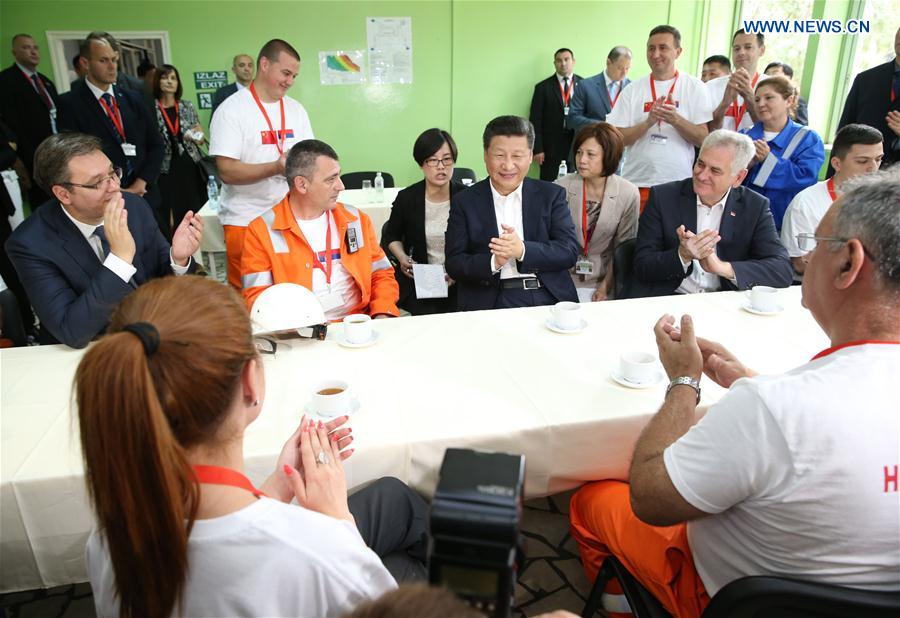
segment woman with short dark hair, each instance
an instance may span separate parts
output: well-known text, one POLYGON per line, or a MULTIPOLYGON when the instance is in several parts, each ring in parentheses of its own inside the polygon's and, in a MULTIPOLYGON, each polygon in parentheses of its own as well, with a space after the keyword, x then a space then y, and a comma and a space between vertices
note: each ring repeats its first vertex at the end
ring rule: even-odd
POLYGON ((413 148, 413 157, 423 173, 423 180, 408 187, 398 193, 382 237, 382 245, 396 261, 395 272, 400 288, 399 306, 414 315, 456 311, 456 288, 450 279, 447 299, 417 299, 415 292, 412 263, 444 264, 444 234, 446 230, 451 197, 466 187, 462 184, 452 180, 453 170, 458 154, 457 147, 449 132, 432 127, 417 138, 413 148))
POLYGON ((579 242, 579 257, 574 268, 570 272, 581 302, 600 301, 614 298, 613 259, 615 249, 623 242, 636 236, 639 212, 640 196, 636 186, 616 173, 624 151, 624 143, 621 131, 609 123, 599 122, 584 127, 574 136, 573 147, 576 171, 559 179, 555 182, 566 189, 569 207, 579 242))

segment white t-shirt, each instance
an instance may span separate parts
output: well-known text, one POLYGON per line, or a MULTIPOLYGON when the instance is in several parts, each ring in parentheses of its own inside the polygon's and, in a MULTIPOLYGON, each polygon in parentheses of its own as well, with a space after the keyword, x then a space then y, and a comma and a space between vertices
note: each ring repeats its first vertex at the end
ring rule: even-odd
MULTIPOLYGON (((736 99, 737 103, 737 110, 730 105, 723 119, 722 129, 734 130, 747 130, 753 126, 754 122, 749 112, 745 109, 741 119, 740 127, 735 129, 735 119, 734 115, 729 115, 729 111, 735 111, 740 115, 740 107, 744 104, 744 100, 742 96, 738 95, 736 99)), ((709 81, 705 85, 707 89, 712 109, 715 110, 722 101, 730 76, 726 75, 709 81)), ((759 74, 757 84, 770 76, 763 74, 759 74)))
POLYGON ((663 452, 666 468, 677 491, 693 506, 712 515, 688 522, 688 539, 697 569, 710 596, 736 578, 753 575, 775 575, 834 585, 876 590, 900 590, 900 496, 897 474, 900 440, 900 345, 869 344, 844 347, 782 375, 738 380, 718 404, 714 405, 702 420, 663 452))
POLYGON ((788 206, 784 216, 781 232, 781 242, 786 248, 790 257, 800 257, 808 253, 800 250, 795 235, 802 233, 814 233, 819 223, 833 202, 827 188, 827 181, 822 181, 803 190, 796 195, 788 206))
POLYGON ((338 320, 348 315, 352 308, 358 306, 361 301, 361 291, 356 282, 342 265, 340 251, 340 240, 336 223, 329 211, 317 218, 310 220, 296 219, 307 242, 316 253, 320 264, 327 269, 326 254, 326 237, 329 221, 331 231, 332 265, 331 283, 330 288, 323 269, 313 268, 313 293, 320 297, 330 292, 339 293, 344 302, 339 306, 327 309, 324 314, 328 320, 338 320))
MULTIPOLYGON (((210 129, 210 155, 227 157, 251 164, 268 163, 277 160, 280 156, 276 143, 281 127, 281 115, 279 102, 263 103, 272 126, 273 134, 248 88, 238 91, 224 101, 213 116, 210 129)), ((246 227, 251 221, 282 200, 288 190, 285 176, 278 175, 245 185, 234 185, 224 184, 221 192, 219 217, 222 224, 246 227)), ((300 103, 289 97, 283 97, 285 117, 285 139, 283 148, 285 153, 297 142, 314 137, 307 112, 300 103)))
MULTIPOLYGON (((695 153, 694 145, 683 139, 677 131, 667 122, 660 126, 656 124, 633 144, 625 149, 625 162, 621 175, 639 187, 647 187, 690 177, 695 153), (659 143, 652 137, 655 133, 665 137, 665 143, 659 143)), ((624 88, 615 107, 607 117, 606 121, 618 127, 628 128, 637 125, 648 117, 653 98, 650 85, 652 74, 632 82, 624 88)), ((712 109, 705 84, 695 77, 680 72, 672 96, 678 107, 678 113, 694 124, 707 123, 712 117, 712 109)), ((654 81, 657 97, 666 97, 673 80, 654 81)))
MULTIPOLYGON (((212 519, 195 521, 188 543, 188 567, 182 616, 286 616, 309 617, 338 616, 365 600, 375 598, 397 586, 377 555, 365 545, 357 530, 350 522, 335 519, 306 509, 267 498, 261 499, 232 514, 212 519)), ((86 559, 98 617, 118 617, 119 604, 115 594, 115 578, 104 537, 95 530, 87 542, 86 559)))

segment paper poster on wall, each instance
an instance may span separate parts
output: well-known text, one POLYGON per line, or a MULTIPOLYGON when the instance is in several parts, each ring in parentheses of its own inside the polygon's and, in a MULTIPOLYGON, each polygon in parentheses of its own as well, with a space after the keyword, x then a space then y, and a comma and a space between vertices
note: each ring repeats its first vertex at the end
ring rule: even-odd
POLYGON ((394 83, 411 84, 413 80, 412 65, 412 40, 411 17, 382 18, 368 17, 367 22, 367 46, 369 66, 369 82, 381 84, 394 83))
POLYGON ((319 51, 320 84, 325 85, 337 85, 358 84, 366 82, 366 77, 363 67, 365 50, 354 50, 350 51, 319 51))

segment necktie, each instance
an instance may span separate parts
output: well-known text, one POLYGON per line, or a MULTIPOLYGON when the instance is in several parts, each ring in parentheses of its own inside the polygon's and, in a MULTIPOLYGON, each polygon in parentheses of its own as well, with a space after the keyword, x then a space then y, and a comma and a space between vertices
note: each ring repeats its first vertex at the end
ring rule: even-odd
POLYGON ((54 106, 53 103, 40 80, 36 72, 31 74, 31 79, 39 95, 48 109, 53 109, 54 106))
POLYGON ((100 239, 102 250, 102 256, 99 256, 102 262, 109 253, 110 248, 108 240, 105 233, 104 226, 100 224, 94 231, 92 235, 100 239))
MULTIPOLYGON (((107 92, 101 95, 101 97, 106 105, 106 110, 114 110, 114 103, 113 98, 111 94, 107 92)), ((117 137, 117 141, 121 142, 121 136, 118 132, 114 125, 114 132, 117 137)), ((107 116, 112 124, 115 124, 113 120, 109 115, 109 112, 106 112, 107 116)))
POLYGON ((566 103, 565 98, 568 91, 568 77, 564 77, 563 82, 563 95, 564 103, 566 103))

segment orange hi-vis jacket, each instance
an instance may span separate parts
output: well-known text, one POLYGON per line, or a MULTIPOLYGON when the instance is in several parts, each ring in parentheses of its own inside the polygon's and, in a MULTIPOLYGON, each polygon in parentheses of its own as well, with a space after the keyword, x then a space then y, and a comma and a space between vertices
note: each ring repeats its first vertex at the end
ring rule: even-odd
MULTIPOLYGON (((288 194, 280 203, 250 223, 245 234, 241 262, 241 276, 244 299, 250 309, 258 295, 269 286, 286 282, 299 284, 311 290, 316 253, 307 243, 292 212, 288 194)), ((362 292, 359 306, 350 309, 349 313, 387 314, 398 316, 399 287, 394 276, 394 269, 378 243, 370 218, 355 207, 338 203, 332 212, 340 240, 341 263, 362 292), (348 228, 356 238, 356 251, 350 252, 348 245, 348 228)))

